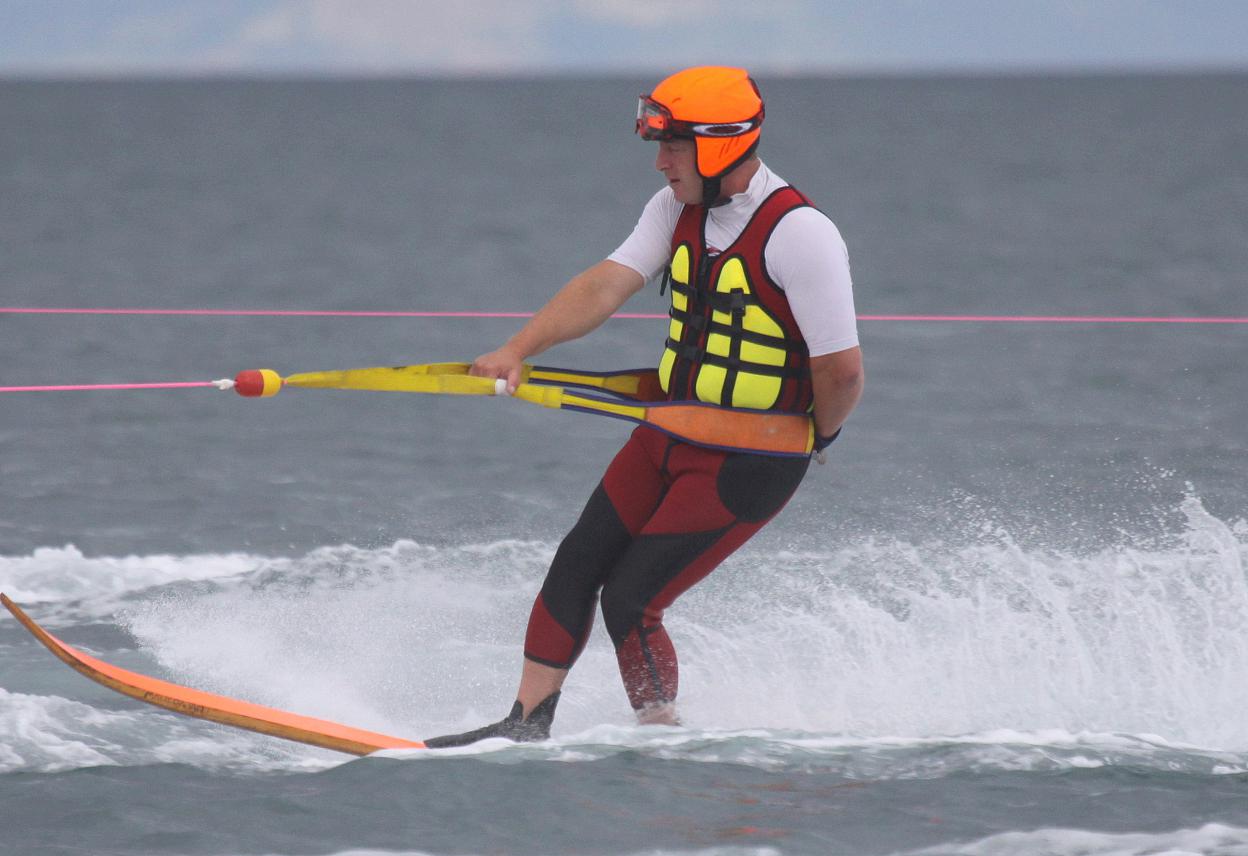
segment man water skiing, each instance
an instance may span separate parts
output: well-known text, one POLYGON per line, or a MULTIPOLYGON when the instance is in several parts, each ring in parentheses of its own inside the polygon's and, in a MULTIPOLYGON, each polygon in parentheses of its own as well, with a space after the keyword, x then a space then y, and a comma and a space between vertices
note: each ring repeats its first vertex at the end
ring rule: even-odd
MULTIPOLYGON (((574 277, 505 345, 475 360, 470 373, 518 385, 524 360, 594 330, 662 271, 671 294, 669 333, 658 370, 668 400, 695 400, 726 407, 811 413, 818 451, 833 441, 861 395, 863 376, 847 251, 836 226, 802 195, 768 169, 756 155, 765 108, 756 85, 743 69, 698 66, 672 74, 639 102, 636 132, 659 146, 655 165, 668 182, 647 204, 631 236, 608 258, 574 277)), ((529 618, 521 679, 513 709, 506 719, 473 731, 424 741, 432 748, 464 745, 495 736, 523 742, 547 739, 563 682, 587 641, 599 600, 631 705, 642 724, 676 724, 677 656, 662 622, 664 610, 765 525, 790 499, 807 470, 809 459, 705 448, 640 425, 616 456, 556 554, 529 618)))

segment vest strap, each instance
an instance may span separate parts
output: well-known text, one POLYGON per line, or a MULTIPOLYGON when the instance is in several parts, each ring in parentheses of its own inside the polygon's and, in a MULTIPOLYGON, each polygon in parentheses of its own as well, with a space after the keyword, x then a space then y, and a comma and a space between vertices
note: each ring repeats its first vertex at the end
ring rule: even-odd
POLYGON ((804 367, 775 366, 747 361, 737 357, 726 357, 706 352, 695 346, 680 343, 668 338, 664 346, 676 353, 677 357, 689 360, 696 359, 705 364, 761 375, 783 378, 804 379, 810 376, 809 369, 804 367))
POLYGON ((742 328, 733 324, 726 324, 710 319, 705 314, 691 315, 685 311, 673 309, 670 314, 673 319, 695 330, 702 330, 734 337, 754 344, 781 349, 796 353, 802 353, 792 340, 742 328))
MULTIPOLYGON (((699 308, 709 306, 714 310, 727 313, 742 312, 751 305, 759 305, 759 300, 753 295, 742 291, 722 292, 709 292, 703 293, 671 278, 668 282, 673 292, 685 296, 691 307, 699 308)), ((671 312, 674 316, 677 311, 673 305, 671 312)))

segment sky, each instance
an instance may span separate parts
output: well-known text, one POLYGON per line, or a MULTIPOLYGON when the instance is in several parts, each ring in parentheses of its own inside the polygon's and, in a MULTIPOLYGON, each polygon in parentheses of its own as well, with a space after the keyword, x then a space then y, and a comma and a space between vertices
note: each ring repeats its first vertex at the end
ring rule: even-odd
POLYGON ((703 63, 738 65, 770 74, 1180 70, 1248 70, 1248 0, 0 0, 0 76, 257 75, 283 76, 585 74, 647 73, 703 63))

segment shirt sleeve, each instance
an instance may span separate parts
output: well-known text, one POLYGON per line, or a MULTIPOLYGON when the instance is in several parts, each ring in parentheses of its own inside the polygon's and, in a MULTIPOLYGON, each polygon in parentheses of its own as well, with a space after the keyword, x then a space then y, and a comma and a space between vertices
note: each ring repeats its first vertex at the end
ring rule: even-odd
POLYGON ((787 213, 777 225, 765 248, 764 259, 769 276, 784 291, 811 356, 820 356, 852 348, 859 344, 848 253, 845 243, 838 229, 826 215, 814 208, 804 207, 787 213))
POLYGON ((683 205, 676 200, 670 187, 664 187, 648 201, 632 233, 607 259, 635 270, 647 280, 656 277, 669 262, 671 254, 671 239, 683 205))

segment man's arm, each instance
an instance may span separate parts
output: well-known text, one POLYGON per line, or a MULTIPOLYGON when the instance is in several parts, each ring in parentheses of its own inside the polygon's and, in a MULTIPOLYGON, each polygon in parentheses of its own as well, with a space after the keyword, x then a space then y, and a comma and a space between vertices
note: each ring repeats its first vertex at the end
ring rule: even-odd
POLYGON ((609 260, 604 260, 574 277, 502 347, 477 358, 470 370, 472 375, 496 378, 506 378, 509 391, 513 391, 520 380, 522 365, 527 358, 541 353, 554 345, 583 336, 599 326, 646 283, 641 274, 626 266, 609 260))
POLYGON ((856 346, 839 352, 813 357, 810 362, 814 400, 814 420, 817 434, 825 438, 830 437, 840 428, 859 400, 864 384, 861 348, 856 346))

